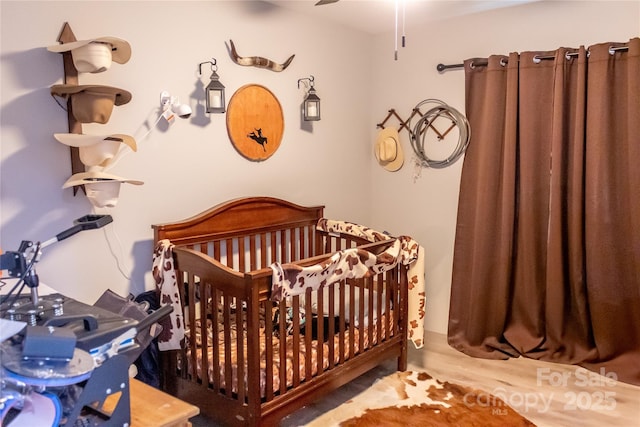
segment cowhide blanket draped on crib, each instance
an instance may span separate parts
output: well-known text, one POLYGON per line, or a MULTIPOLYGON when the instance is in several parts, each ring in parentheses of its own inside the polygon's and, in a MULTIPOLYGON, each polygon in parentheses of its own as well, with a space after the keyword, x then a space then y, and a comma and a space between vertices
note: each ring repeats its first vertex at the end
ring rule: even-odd
POLYGON ((351 248, 337 252, 324 262, 312 266, 302 267, 292 263, 274 263, 270 266, 273 271, 271 298, 277 302, 294 295, 303 295, 308 288, 316 290, 323 286, 348 278, 358 278, 369 277, 386 271, 395 267, 398 262, 408 266, 408 336, 416 348, 421 348, 424 344, 425 291, 424 286, 424 248, 410 237, 402 236, 395 238, 367 227, 349 222, 331 220, 323 218, 318 223, 317 228, 326 232, 338 232, 365 239, 372 242, 394 240, 391 246, 379 255, 357 248, 351 248))
POLYGON ((185 328, 179 288, 177 282, 174 268, 173 251, 173 245, 169 240, 165 239, 158 242, 154 250, 152 265, 152 273, 159 296, 160 306, 171 305, 173 310, 170 316, 163 318, 159 323, 162 327, 162 331, 157 338, 158 347, 160 351, 180 349, 182 341, 185 336, 185 328))

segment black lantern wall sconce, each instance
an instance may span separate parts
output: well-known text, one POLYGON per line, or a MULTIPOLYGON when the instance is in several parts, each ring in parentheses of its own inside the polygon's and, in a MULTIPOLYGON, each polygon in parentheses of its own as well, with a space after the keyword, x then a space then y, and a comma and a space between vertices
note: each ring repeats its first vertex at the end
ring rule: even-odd
POLYGON ((211 70, 212 72, 209 84, 205 87, 206 110, 207 113, 225 113, 225 86, 220 83, 218 74, 217 73, 217 66, 216 59, 212 57, 212 61, 203 62, 199 64, 199 75, 202 76, 202 65, 207 64, 211 64, 211 70))
POLYGON ((320 98, 316 94, 314 87, 314 76, 312 75, 308 78, 304 78, 298 79, 298 88, 300 88, 300 82, 302 82, 306 85, 308 84, 309 89, 306 97, 303 104, 303 117, 305 121, 318 121, 321 119, 320 108, 320 98))

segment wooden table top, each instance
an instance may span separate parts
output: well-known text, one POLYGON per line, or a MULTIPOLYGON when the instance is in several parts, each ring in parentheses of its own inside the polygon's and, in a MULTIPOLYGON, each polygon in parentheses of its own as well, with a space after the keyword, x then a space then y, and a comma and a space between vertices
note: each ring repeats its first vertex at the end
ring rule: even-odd
POLYGON ((200 411, 198 407, 187 403, 142 382, 132 378, 130 384, 131 422, 131 427, 168 427, 188 425, 189 418, 198 415, 200 411))

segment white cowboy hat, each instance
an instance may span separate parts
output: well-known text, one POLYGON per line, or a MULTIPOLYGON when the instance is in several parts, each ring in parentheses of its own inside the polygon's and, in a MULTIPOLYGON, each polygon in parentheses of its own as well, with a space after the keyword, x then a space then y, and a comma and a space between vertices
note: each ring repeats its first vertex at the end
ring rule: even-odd
POLYGON ((66 145, 79 148, 79 156, 82 163, 87 166, 100 166, 105 167, 109 165, 115 157, 119 150, 122 144, 126 144, 133 152, 137 151, 137 147, 135 139, 131 136, 122 134, 116 134, 104 136, 99 136, 80 134, 58 133, 53 135, 58 141, 66 145))
POLYGON ((403 166, 404 158, 397 128, 391 127, 387 127, 380 131, 377 137, 374 150, 375 156, 379 164, 387 170, 393 172, 398 170, 403 166))
POLYGON ((71 51, 71 53, 74 65, 78 72, 83 72, 96 73, 106 71, 110 66, 112 61, 122 64, 127 63, 131 56, 131 46, 127 41, 114 37, 99 37, 99 38, 77 41, 55 45, 47 47, 48 51, 59 53, 71 51))
POLYGON ((134 180, 125 178, 99 171, 91 170, 86 172, 77 173, 73 175, 64 183, 62 188, 66 188, 80 185, 84 185, 87 197, 93 206, 100 208, 109 207, 116 207, 118 200, 121 183, 128 183, 136 185, 142 185, 143 181, 134 180))
POLYGON ((74 174, 65 182, 62 189, 74 186, 90 184, 115 182, 126 183, 137 185, 141 185, 145 182, 137 180, 124 178, 115 175, 100 171, 92 170, 74 174))

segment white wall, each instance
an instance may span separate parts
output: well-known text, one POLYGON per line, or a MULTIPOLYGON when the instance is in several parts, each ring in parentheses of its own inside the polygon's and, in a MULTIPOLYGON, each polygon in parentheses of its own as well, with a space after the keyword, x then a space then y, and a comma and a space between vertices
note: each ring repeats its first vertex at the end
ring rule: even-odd
MULTIPOLYGON (((110 172, 146 182, 143 186, 122 185, 118 206, 97 211, 113 215, 114 223, 101 230, 84 232, 46 249, 37 268, 41 280, 68 296, 92 303, 107 287, 122 294, 142 292, 151 286, 152 224, 183 219, 227 199, 251 195, 266 195, 284 198, 303 205, 324 204, 329 217, 368 223, 370 134, 367 127, 371 38, 354 30, 309 21, 296 14, 264 3, 239 1, 143 2, 21 2, 1 1, 1 53, 2 57, 1 100, 1 248, 15 251, 22 240, 43 241, 72 226, 73 220, 90 212, 92 207, 85 197, 60 188, 71 174, 69 148, 55 141, 53 133, 68 131, 66 114, 49 94, 50 85, 62 82, 62 55, 47 51, 45 47, 56 43, 64 22, 68 22, 78 39, 105 36, 121 37, 131 43, 133 54, 128 64, 113 64, 105 74, 80 74, 80 83, 102 83, 126 89, 134 94, 131 103, 115 108, 108 123, 84 125, 85 133, 127 133, 139 138, 158 116, 160 91, 167 90, 187 103, 196 84, 198 63, 216 58, 221 82, 226 86, 227 100, 243 85, 254 83, 268 87, 280 101, 284 115, 284 135, 279 150, 265 162, 251 162, 238 154, 227 136, 225 115, 213 115, 209 124, 201 127, 189 121, 176 121, 169 130, 161 125, 140 142, 138 152, 126 155, 110 172), (297 79, 314 75, 317 92, 322 100, 322 121, 314 123, 312 131, 301 129, 299 110, 305 91, 297 86, 297 79), (281 62, 295 53, 294 61, 283 73, 233 64, 225 44, 231 38, 242 56, 263 56, 281 62)), ((206 65, 202 81, 207 85, 210 69, 206 65)))
POLYGON ((197 63, 216 57, 228 100, 235 90, 250 82, 264 85, 276 94, 284 110, 285 132, 280 149, 264 163, 249 162, 237 153, 227 137, 224 115, 213 115, 211 123, 203 127, 185 120, 154 129, 139 145, 139 152, 126 155, 111 172, 145 181, 142 187, 123 186, 118 207, 98 212, 112 214, 115 222, 102 230, 85 232, 46 249, 37 269, 41 279, 67 295, 91 303, 108 287, 121 294, 138 293, 151 287, 151 224, 184 218, 226 199, 249 195, 272 195, 304 204, 325 204, 327 217, 356 221, 397 234, 409 234, 426 247, 427 287, 428 296, 427 329, 446 332, 459 179, 462 162, 441 170, 424 170, 415 181, 407 132, 402 132, 406 164, 398 173, 385 172, 374 160, 372 148, 377 132, 375 127, 393 107, 405 118, 419 101, 435 97, 464 112, 464 72, 436 73, 436 63, 457 63, 466 58, 526 50, 545 50, 608 41, 625 41, 640 34, 640 2, 543 2, 413 27, 409 1, 407 17, 407 45, 393 61, 393 34, 372 36, 256 2, 230 1, 172 2, 45 2, 1 1, 0 6, 0 178, 0 248, 15 251, 21 240, 45 240, 71 226, 73 219, 92 211, 87 199, 60 188, 70 174, 69 150, 51 137, 54 132, 67 132, 66 115, 49 95, 49 86, 62 82, 62 55, 47 52, 45 47, 55 43, 64 22, 69 22, 78 39, 100 36, 117 36, 130 41, 134 52, 128 64, 114 64, 107 73, 80 76, 81 83, 105 83, 132 91, 133 101, 115 109, 108 124, 84 126, 87 133, 128 133, 140 138, 156 117, 160 90, 168 90, 186 103, 195 86, 197 63), (304 91, 297 89, 297 78, 315 75, 318 94, 322 99, 322 121, 314 123, 312 132, 300 128, 298 110, 304 91), (232 38, 241 56, 265 56, 279 62, 296 53, 292 66, 280 73, 232 64, 224 44, 232 38))
MULTIPOLYGON (((399 60, 393 60, 393 33, 376 37, 373 55, 375 92, 371 123, 380 123, 389 108, 395 108, 405 120, 419 102, 431 98, 439 99, 464 113, 464 70, 441 73, 436 72, 437 63, 456 64, 469 58, 529 50, 552 50, 562 46, 573 47, 611 41, 624 42, 640 34, 640 1, 547 1, 491 11, 410 28, 406 32, 407 47, 399 50, 399 60)), ((372 181, 374 196, 384 200, 384 209, 372 209, 372 227, 384 227, 394 233, 409 233, 426 248, 427 329, 445 333, 447 329, 452 262, 458 199, 458 192, 462 160, 446 169, 423 169, 421 177, 414 182, 415 167, 411 162, 412 151, 407 131, 401 131, 405 155, 409 160, 398 173, 386 172, 372 161, 372 181)), ((413 18, 410 1, 407 5, 407 27, 413 18)))

